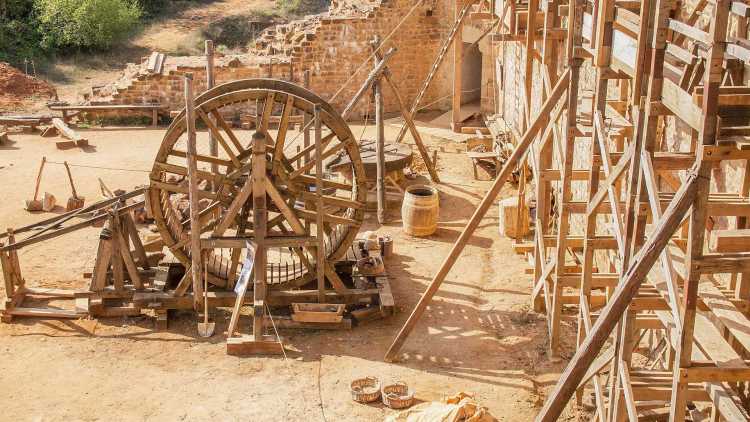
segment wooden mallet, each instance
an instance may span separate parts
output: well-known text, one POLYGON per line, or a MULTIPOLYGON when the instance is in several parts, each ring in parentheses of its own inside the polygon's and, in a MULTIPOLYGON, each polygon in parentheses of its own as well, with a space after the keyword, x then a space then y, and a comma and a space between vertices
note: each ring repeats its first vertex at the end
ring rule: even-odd
POLYGON ((65 160, 63 163, 65 167, 70 184, 71 185, 72 195, 67 202, 66 211, 70 211, 82 208, 84 206, 85 198, 78 196, 76 191, 70 170, 68 163, 65 160))
POLYGON ((42 201, 38 199, 39 188, 43 171, 46 161, 46 157, 42 157, 41 164, 38 173, 35 186, 34 195, 32 200, 25 200, 25 209, 28 211, 42 211, 42 201))

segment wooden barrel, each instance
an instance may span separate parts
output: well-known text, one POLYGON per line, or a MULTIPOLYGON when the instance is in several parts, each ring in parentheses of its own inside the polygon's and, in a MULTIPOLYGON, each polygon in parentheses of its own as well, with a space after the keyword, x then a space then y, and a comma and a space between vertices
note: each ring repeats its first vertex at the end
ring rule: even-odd
POLYGON ((404 231, 408 234, 414 236, 427 236, 433 234, 436 230, 439 211, 439 202, 438 191, 434 187, 422 185, 413 185, 406 189, 402 206, 402 222, 404 231))

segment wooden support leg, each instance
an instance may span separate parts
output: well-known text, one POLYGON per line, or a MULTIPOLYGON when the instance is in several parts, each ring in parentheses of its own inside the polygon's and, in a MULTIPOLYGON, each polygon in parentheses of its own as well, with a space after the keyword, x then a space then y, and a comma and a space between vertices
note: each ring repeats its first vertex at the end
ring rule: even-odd
MULTIPOLYGON (((401 347, 423 313, 462 251, 466 244, 497 197, 512 171, 525 153, 540 130, 545 121, 538 118, 528 129, 487 193, 480 203, 431 282, 429 286, 388 350, 385 357, 385 361, 393 361, 401 347)), ((540 109, 540 115, 545 115, 550 112, 560 99, 568 85, 570 71, 566 70, 563 74, 547 100, 540 109)))
POLYGON ((202 278, 202 259, 200 240, 200 223, 198 189, 198 177, 196 139, 195 124, 195 114, 193 94, 193 83, 192 74, 185 74, 185 88, 186 114, 188 138, 187 143, 187 172, 189 188, 190 216, 190 233, 191 257, 191 265, 194 299, 194 309, 199 310, 202 306, 203 287, 202 278))
POLYGON ((0 265, 2 265, 3 274, 6 296, 6 303, 10 303, 15 292, 15 286, 12 265, 9 258, 8 253, 4 251, 0 251, 0 265))
POLYGON ((253 220, 254 238, 256 245, 255 265, 253 289, 254 298, 253 307, 253 334, 255 341, 261 340, 263 335, 263 316, 265 312, 266 290, 266 282, 267 248, 264 243, 267 231, 266 184, 266 139, 264 134, 258 131, 253 135, 252 154, 252 169, 251 174, 253 186, 253 220))

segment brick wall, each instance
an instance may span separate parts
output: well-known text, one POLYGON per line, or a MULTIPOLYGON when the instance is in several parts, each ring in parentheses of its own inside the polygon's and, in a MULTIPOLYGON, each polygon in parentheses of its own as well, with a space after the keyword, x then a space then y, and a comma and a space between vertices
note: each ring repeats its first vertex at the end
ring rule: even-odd
MULTIPOLYGON (((300 36, 289 36, 289 25, 268 29, 269 33, 284 34, 282 46, 270 48, 268 43, 262 43, 249 54, 233 58, 225 58, 221 63, 217 63, 216 78, 217 83, 244 78, 273 76, 301 83, 305 69, 311 72, 311 90, 332 103, 336 109, 342 110, 365 79, 373 65, 369 63, 354 73, 371 53, 369 42, 376 35, 386 37, 416 3, 410 0, 385 0, 363 17, 316 16, 307 18, 305 32, 300 36)), ((413 100, 453 22, 454 2, 436 2, 430 14, 425 3, 419 5, 399 27, 386 44, 386 48, 395 47, 399 50, 391 59, 389 65, 394 79, 408 105, 413 100)), ((120 87, 111 95, 92 98, 92 102, 129 103, 163 103, 173 110, 181 109, 184 105, 181 73, 193 72, 197 91, 201 92, 205 86, 204 62, 202 57, 184 57, 180 58, 168 58, 162 74, 142 74, 119 83, 120 87)), ((450 52, 421 104, 426 104, 451 94, 452 56, 450 52)), ((384 96, 386 112, 397 112, 397 104, 394 95, 386 88, 384 96)), ((368 101, 365 96, 352 116, 356 118, 365 111, 368 101)), ((449 97, 431 107, 446 109, 450 104, 449 97)))

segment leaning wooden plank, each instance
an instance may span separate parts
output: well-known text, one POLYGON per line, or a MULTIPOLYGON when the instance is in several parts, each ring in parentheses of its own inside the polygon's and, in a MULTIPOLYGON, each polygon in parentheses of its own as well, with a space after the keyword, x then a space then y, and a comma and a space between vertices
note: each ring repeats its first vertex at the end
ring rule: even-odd
POLYGON ((15 307, 15 308, 5 311, 14 316, 21 316, 43 318, 67 318, 76 319, 81 317, 81 314, 75 311, 69 310, 46 308, 15 307))
POLYGON ((58 118, 53 118, 52 123, 58 131, 60 135, 74 142, 79 146, 83 146, 87 145, 87 139, 83 137, 68 126, 62 119, 58 118))
POLYGON ((510 175, 525 154, 538 133, 547 120, 547 116, 565 92, 570 76, 570 70, 566 70, 561 77, 540 110, 534 122, 530 125, 511 156, 505 164, 490 189, 482 200, 441 266, 410 316, 394 340, 385 356, 385 361, 393 361, 401 347, 421 316, 430 301, 455 263, 469 239, 494 201, 510 175))
MULTIPOLYGON (((103 200, 90 205, 80 210, 71 211, 51 218, 40 221, 15 229, 13 233, 17 234, 30 231, 39 227, 49 225, 53 223, 58 222, 67 217, 73 214, 90 213, 95 210, 106 207, 121 200, 123 201, 142 194, 145 192, 145 188, 139 188, 121 195, 103 200)), ((0 232, 0 239, 8 236, 7 232, 0 232)), ((107 216, 105 212, 101 218, 106 218, 107 216)))
MULTIPOLYGON (((101 214, 94 217, 87 219, 75 224, 57 230, 51 231, 37 237, 29 238, 19 241, 14 244, 10 244, 0 247, 0 250, 16 250, 29 245, 53 238, 87 227, 91 226, 110 217, 106 214, 101 214)), ((126 212, 144 205, 144 201, 140 201, 119 209, 120 212, 126 212)))
POLYGON ((552 422, 557 420, 591 364, 595 359, 625 310, 630 303, 649 272, 692 204, 700 183, 697 171, 693 170, 668 207, 653 233, 636 256, 632 260, 627 272, 623 274, 621 282, 589 333, 567 366, 537 417, 536 422, 552 422))
POLYGON ((395 54, 396 50, 395 48, 390 48, 383 56, 375 68, 371 72, 347 105, 341 114, 342 119, 346 120, 356 105, 375 80, 378 79, 386 67, 388 60, 395 54))

